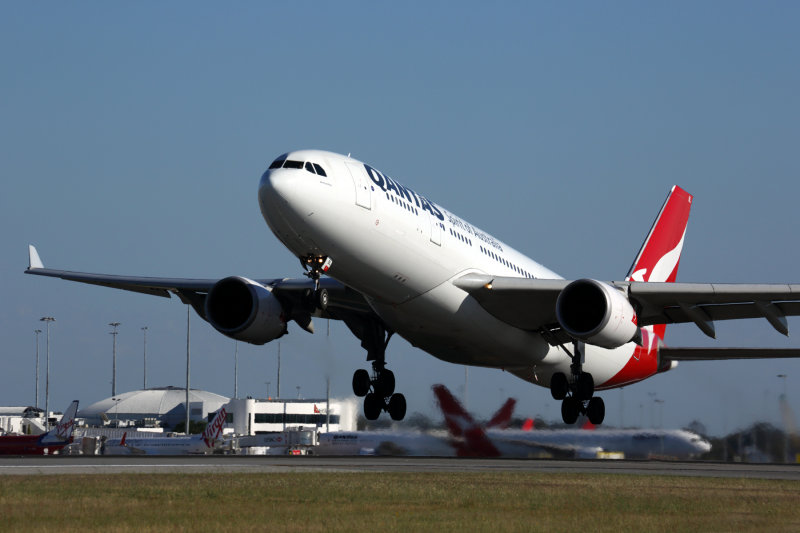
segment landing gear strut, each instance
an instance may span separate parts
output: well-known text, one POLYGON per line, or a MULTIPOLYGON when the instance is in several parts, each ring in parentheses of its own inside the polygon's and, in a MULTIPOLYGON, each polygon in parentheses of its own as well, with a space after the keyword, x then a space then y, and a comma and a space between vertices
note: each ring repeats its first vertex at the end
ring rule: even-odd
MULTIPOLYGON (((353 334, 361 340, 361 346, 367 350, 367 360, 372 362, 372 375, 365 368, 355 371, 352 382, 353 390, 356 395, 364 398, 364 415, 369 420, 376 420, 384 410, 388 412, 392 419, 398 421, 404 419, 406 412, 406 401, 403 394, 395 393, 395 380, 394 373, 386 368, 385 351, 393 332, 387 329, 382 320, 374 314, 368 315, 350 312, 338 307, 328 312, 344 321, 353 334)), ((329 297, 328 291, 320 286, 320 278, 332 265, 332 259, 326 256, 308 255, 299 258, 305 270, 305 275, 314 281, 314 289, 306 294, 306 306, 309 311, 316 309, 323 311, 327 309, 329 297)))
POLYGON ((308 295, 308 306, 315 307, 323 311, 327 309, 329 299, 328 290, 320 287, 320 279, 322 274, 328 271, 332 263, 331 257, 310 255, 305 257, 300 257, 301 263, 306 270, 305 275, 314 281, 314 292, 308 295))
POLYGON ((598 425, 603 422, 605 414, 605 407, 602 398, 594 396, 594 382, 591 374, 582 371, 585 347, 583 342, 575 341, 573 345, 573 353, 567 352, 572 360, 571 369, 571 380, 564 373, 557 373, 552 376, 550 388, 552 397, 557 400, 562 400, 561 412, 564 423, 569 424, 574 424, 580 414, 586 415, 592 424, 598 425))
POLYGON ((365 369, 356 370, 353 376, 352 384, 354 393, 360 397, 364 397, 364 415, 369 420, 376 420, 380 415, 382 411, 388 412, 392 419, 398 421, 404 419, 406 412, 406 401, 403 394, 395 393, 395 378, 394 373, 386 368, 385 351, 393 332, 387 331, 383 324, 377 320, 369 321, 356 324, 345 319, 346 323, 357 336, 362 340, 362 346, 366 348, 368 353, 368 360, 372 361, 372 375, 365 369))

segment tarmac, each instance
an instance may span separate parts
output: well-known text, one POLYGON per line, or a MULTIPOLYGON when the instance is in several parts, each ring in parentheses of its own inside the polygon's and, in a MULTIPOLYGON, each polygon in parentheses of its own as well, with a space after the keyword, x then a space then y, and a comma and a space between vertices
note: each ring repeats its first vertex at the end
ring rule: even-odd
POLYGON ((209 455, 205 456, 20 456, 0 457, 0 475, 40 475, 150 473, 266 473, 307 472, 496 472, 609 474, 764 479, 800 481, 800 464, 764 464, 652 461, 600 460, 499 459, 392 457, 245 456, 209 455))

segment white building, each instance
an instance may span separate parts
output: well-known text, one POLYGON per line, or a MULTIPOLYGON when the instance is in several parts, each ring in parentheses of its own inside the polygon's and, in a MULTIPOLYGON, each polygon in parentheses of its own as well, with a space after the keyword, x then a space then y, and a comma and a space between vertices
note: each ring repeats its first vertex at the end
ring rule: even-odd
MULTIPOLYGON (((170 386, 131 391, 119 394, 115 397, 104 399, 80 410, 78 414, 90 425, 101 426, 109 422, 113 423, 130 421, 137 425, 151 425, 147 421, 157 421, 162 427, 171 428, 186 420, 186 388, 170 386)), ((197 389, 190 389, 189 401, 190 405, 190 420, 195 421, 207 420, 208 416, 228 402, 228 397, 197 389)))
POLYGON ((355 431, 359 404, 353 399, 333 399, 327 404, 325 399, 317 400, 300 400, 258 399, 248 398, 246 399, 232 399, 226 407, 228 414, 227 427, 231 427, 236 435, 254 435, 300 429, 321 432, 355 431))

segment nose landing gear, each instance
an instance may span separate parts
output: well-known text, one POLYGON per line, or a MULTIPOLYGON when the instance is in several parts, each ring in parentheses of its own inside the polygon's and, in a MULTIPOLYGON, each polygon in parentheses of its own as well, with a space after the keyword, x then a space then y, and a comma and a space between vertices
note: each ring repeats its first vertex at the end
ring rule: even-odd
POLYGON ((332 264, 332 258, 325 256, 318 256, 310 255, 300 258, 301 263, 306 270, 305 275, 314 281, 315 286, 313 293, 309 294, 307 304, 312 307, 316 307, 323 311, 327 308, 329 297, 327 290, 320 287, 320 279, 322 274, 327 272, 332 264))

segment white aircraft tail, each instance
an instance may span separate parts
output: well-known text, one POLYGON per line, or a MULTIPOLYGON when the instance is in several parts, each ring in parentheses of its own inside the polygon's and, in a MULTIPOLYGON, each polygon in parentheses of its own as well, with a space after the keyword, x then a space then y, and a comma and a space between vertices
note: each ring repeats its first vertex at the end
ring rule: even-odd
POLYGON ((68 442, 72 436, 79 401, 74 400, 65 411, 57 425, 43 436, 41 440, 42 444, 47 444, 68 442))
POLYGON ((213 448, 216 442, 220 437, 227 417, 227 413, 224 407, 221 407, 214 418, 212 420, 207 426, 202 435, 204 443, 210 448, 213 448))

